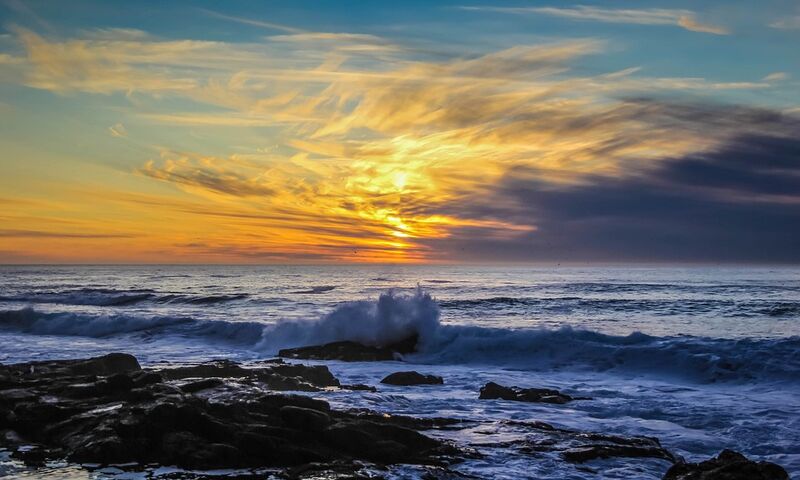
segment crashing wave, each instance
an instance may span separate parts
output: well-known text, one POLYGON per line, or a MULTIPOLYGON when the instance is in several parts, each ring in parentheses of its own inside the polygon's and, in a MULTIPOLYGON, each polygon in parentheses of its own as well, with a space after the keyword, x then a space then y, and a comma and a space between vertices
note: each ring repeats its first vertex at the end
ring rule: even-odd
POLYGON ((66 335, 96 337, 147 333, 150 339, 176 335, 192 341, 233 342, 237 348, 271 354, 282 348, 319 344, 336 341, 349 340, 371 345, 383 345, 396 342, 415 334, 419 337, 418 352, 408 360, 429 363, 454 364, 482 364, 532 370, 579 370, 675 378, 699 382, 728 381, 779 381, 800 382, 800 337, 777 339, 726 339, 684 336, 656 337, 636 332, 624 337, 565 327, 553 330, 539 329, 511 329, 441 324, 439 305, 430 295, 418 289, 414 295, 401 295, 390 292, 380 295, 378 299, 343 303, 317 320, 281 321, 273 324, 192 319, 187 317, 114 315, 91 315, 72 313, 43 313, 30 308, 0 312, 0 330, 42 335, 66 335))

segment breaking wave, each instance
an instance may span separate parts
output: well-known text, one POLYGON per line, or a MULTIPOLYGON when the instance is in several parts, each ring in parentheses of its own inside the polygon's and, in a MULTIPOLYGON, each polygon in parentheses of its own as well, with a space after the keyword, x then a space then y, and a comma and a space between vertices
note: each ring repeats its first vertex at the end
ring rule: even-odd
POLYGON ((70 305, 103 306, 128 306, 145 302, 187 304, 200 305, 222 303, 249 298, 247 294, 209 295, 165 294, 146 289, 126 290, 119 290, 103 288, 81 288, 81 289, 57 291, 43 291, 33 292, 22 295, 14 295, 0 296, 0 301, 9 302, 57 304, 70 305))
POLYGON ((553 330, 492 328, 441 324, 439 305, 431 296, 418 289, 414 295, 383 294, 376 300, 343 303, 319 319, 302 321, 282 321, 270 324, 255 322, 193 319, 189 317, 114 315, 90 315, 74 313, 43 313, 30 308, 0 312, 0 331, 42 335, 68 335, 100 338, 121 335, 140 335, 150 340, 169 337, 170 341, 201 342, 229 342, 233 348, 271 355, 281 348, 348 340, 377 345, 395 342, 415 334, 419 336, 419 352, 406 359, 415 362, 446 364, 485 364, 532 370, 578 370, 675 378, 702 383, 721 381, 756 382, 781 381, 800 383, 800 337, 777 339, 725 339, 687 336, 657 337, 636 332, 624 337, 565 327, 553 330))

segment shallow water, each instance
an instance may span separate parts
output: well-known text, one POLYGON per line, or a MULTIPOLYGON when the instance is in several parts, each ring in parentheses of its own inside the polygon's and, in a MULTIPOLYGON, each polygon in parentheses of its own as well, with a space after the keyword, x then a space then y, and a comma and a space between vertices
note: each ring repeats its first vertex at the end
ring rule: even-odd
MULTIPOLYGON (((334 373, 346 383, 377 383, 386 373, 408 368, 445 376, 445 385, 414 388, 382 387, 379 393, 339 392, 319 394, 338 406, 420 415, 447 416, 481 420, 480 427, 459 432, 436 432, 464 444, 483 444, 524 437, 528 433, 504 426, 503 419, 539 420, 568 428, 659 437, 664 445, 690 460, 701 460, 726 447, 783 465, 794 476, 800 475, 800 308, 800 270, 789 268, 578 268, 351 266, 187 267, 42 267, 0 267, 0 362, 76 357, 119 351, 133 352, 145 363, 231 358, 244 361, 272 356, 278 348, 345 339, 373 342, 392 340, 419 330, 422 350, 402 363, 361 364, 329 363, 334 373), (477 400, 477 389, 489 380, 504 384, 551 387, 595 399, 566 405, 535 405, 477 400), (417 292, 417 284, 433 297, 417 292)), ((459 471, 496 478, 659 478, 669 465, 662 461, 599 461, 577 468, 547 456, 521 456, 502 449, 480 447, 486 458, 464 462, 459 471)))

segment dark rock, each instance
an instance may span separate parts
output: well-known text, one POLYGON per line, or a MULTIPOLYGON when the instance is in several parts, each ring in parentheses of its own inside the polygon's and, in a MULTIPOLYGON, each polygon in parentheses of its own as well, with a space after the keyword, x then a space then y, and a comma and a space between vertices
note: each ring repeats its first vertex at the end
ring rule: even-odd
POLYGON ((250 376, 254 373, 234 362, 227 360, 219 360, 195 365, 161 369, 157 372, 165 379, 170 380, 175 380, 189 378, 241 378, 250 376))
POLYGON ((548 389, 509 387, 502 386, 493 382, 490 382, 480 389, 480 399, 499 399, 515 401, 563 404, 573 400, 571 396, 562 393, 556 390, 548 389))
POLYGON ((149 385, 156 384, 163 382, 163 378, 160 374, 153 372, 138 372, 130 376, 134 382, 135 387, 144 387, 149 385))
POLYGON ((351 361, 384 361, 397 360, 404 354, 416 352, 417 335, 413 335, 402 341, 382 346, 371 346, 351 341, 340 341, 317 346, 310 346, 280 350, 278 356, 288 358, 351 361))
POLYGON ((326 428, 331 422, 329 415, 320 411, 312 409, 287 405, 280 408, 280 416, 286 426, 293 428, 313 432, 320 432, 326 428))
POLYGON ((352 384, 350 385, 340 385, 341 390, 342 389, 356 391, 361 391, 378 392, 376 387, 364 384, 352 384))
POLYGON ((78 362, 71 366, 70 368, 74 374, 106 376, 142 370, 139 363, 135 357, 129 354, 121 353, 112 353, 107 355, 78 362))
POLYGON ((38 446, 27 446, 29 447, 20 448, 11 453, 11 457, 22 461, 26 466, 39 468, 45 466, 45 462, 49 454, 42 448, 38 446))
POLYGON ((300 379, 312 385, 320 387, 336 387, 340 385, 339 381, 333 375, 327 367, 321 365, 313 366, 280 363, 269 367, 269 375, 281 375, 285 377, 292 377, 300 379))
POLYGON ((139 372, 141 368, 136 358, 131 355, 123 353, 111 353, 104 356, 78 360, 41 361, 7 365, 0 365, 0 377, 13 380, 10 386, 16 385, 33 380, 51 379, 69 377, 73 379, 73 383, 78 383, 78 376, 83 384, 96 381, 98 376, 109 376, 117 374, 139 372))
POLYGON ((407 371, 403 372, 396 372, 389 375, 382 379, 380 383, 401 386, 420 385, 444 384, 442 377, 431 375, 424 375, 414 371, 407 371))
POLYGON ((186 383, 180 386, 181 391, 188 393, 193 393, 204 390, 208 389, 215 388, 224 384, 224 382, 220 378, 212 377, 186 383))
POLYGON ((405 426, 415 427, 414 421, 376 414, 366 419, 360 412, 333 411, 327 402, 301 395, 263 394, 263 389, 254 387, 282 383, 317 388, 327 388, 340 385, 327 368, 275 363, 250 368, 226 361, 161 370, 157 373, 131 370, 135 364, 120 356, 98 359, 43 362, 34 364, 0 365, 0 376, 13 379, 14 388, 0 390, 0 448, 18 449, 24 445, 41 445, 35 452, 20 450, 17 457, 37 466, 46 459, 66 458, 77 463, 116 464, 162 464, 194 469, 274 467, 284 468, 314 462, 341 462, 364 461, 439 464, 443 458, 454 459, 458 452, 446 443, 429 438, 405 426), (190 395, 224 383, 226 388, 211 393, 213 401, 203 395, 190 395), (180 387, 173 382, 183 381, 180 387))
POLYGON ((617 457, 652 458, 660 458, 672 461, 674 457, 659 445, 590 445, 568 449, 561 453, 564 459, 571 462, 585 462, 590 460, 617 457))
POLYGON ((201 469, 223 468, 230 465, 235 465, 239 463, 240 451, 231 445, 220 443, 208 443, 203 439, 189 432, 173 432, 165 435, 162 440, 159 451, 162 463, 182 465, 186 468, 201 469))
POLYGON ((323 388, 339 386, 339 382, 330 372, 326 366, 315 366, 297 365, 274 362, 266 363, 264 367, 244 367, 234 362, 227 360, 219 360, 196 365, 159 369, 159 375, 168 380, 177 380, 191 378, 230 378, 261 382, 266 385, 268 389, 283 391, 293 390, 300 391, 317 391, 323 388))
POLYGON ((680 462, 675 464, 668 470, 663 478, 665 480, 789 480, 788 474, 783 468, 776 464, 764 461, 756 462, 748 459, 739 453, 729 450, 723 450, 717 457, 698 463, 690 463, 680 462))
POLYGON ((133 453, 123 442, 118 436, 110 435, 95 439, 77 446, 68 456, 68 460, 79 463, 93 463, 106 464, 125 463, 134 460, 133 453))

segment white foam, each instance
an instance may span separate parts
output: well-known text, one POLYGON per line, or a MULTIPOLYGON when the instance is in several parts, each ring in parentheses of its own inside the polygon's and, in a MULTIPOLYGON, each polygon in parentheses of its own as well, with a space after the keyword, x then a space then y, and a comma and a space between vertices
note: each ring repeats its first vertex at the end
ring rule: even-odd
POLYGON ((234 343, 232 347, 264 356, 273 355, 282 348, 321 344, 336 341, 348 340, 370 345, 387 345, 418 334, 420 352, 408 359, 417 362, 444 364, 478 364, 509 367, 526 370, 577 370, 678 378, 687 381, 704 383, 720 381, 753 382, 787 382, 800 385, 800 337, 738 340, 687 336, 655 337, 636 332, 624 337, 565 327, 558 329, 512 329, 440 324, 440 312, 437 302, 419 287, 413 295, 401 295, 390 291, 382 294, 377 299, 342 303, 327 314, 315 320, 288 320, 270 324, 219 320, 200 320, 187 317, 60 313, 44 313, 28 308, 0 313, 0 329, 30 334, 99 337, 147 333, 148 338, 182 337, 181 342, 234 343))
POLYGON ((330 313, 317 320, 307 321, 281 321, 265 329, 259 348, 265 351, 274 351, 286 347, 312 345, 345 340, 354 341, 369 345, 384 345, 403 340, 414 334, 418 334, 422 341, 432 338, 439 325, 440 312, 438 305, 430 295, 418 288, 414 295, 398 295, 391 291, 381 294, 376 301, 363 300, 341 304, 330 313))

